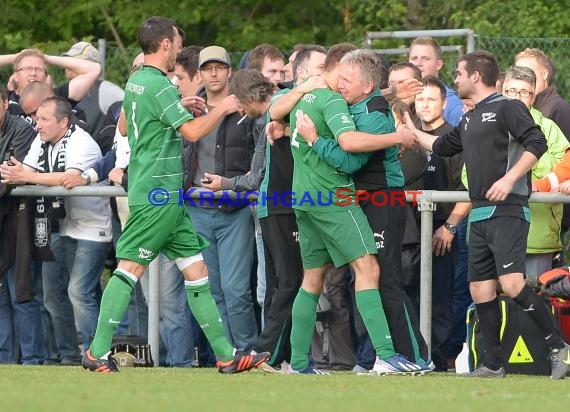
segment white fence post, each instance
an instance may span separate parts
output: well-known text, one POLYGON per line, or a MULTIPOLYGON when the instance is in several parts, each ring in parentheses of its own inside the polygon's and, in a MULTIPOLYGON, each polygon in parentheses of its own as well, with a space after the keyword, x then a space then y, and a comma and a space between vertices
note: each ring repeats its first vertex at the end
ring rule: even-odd
POLYGON ((432 317, 432 252, 433 214, 437 205, 433 202, 424 200, 420 200, 418 204, 418 209, 421 214, 421 227, 420 242, 421 248, 420 271, 420 330, 428 348, 428 353, 431 353, 431 339, 432 317))

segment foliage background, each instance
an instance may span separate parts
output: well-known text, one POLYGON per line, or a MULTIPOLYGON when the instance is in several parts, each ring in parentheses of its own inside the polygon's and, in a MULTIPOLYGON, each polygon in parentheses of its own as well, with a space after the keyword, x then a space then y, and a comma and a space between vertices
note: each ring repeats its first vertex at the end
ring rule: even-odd
MULTIPOLYGON (((478 45, 497 53, 503 69, 512 63, 513 54, 529 45, 542 46, 547 53, 552 53, 558 69, 558 82, 563 90, 570 90, 565 83, 565 74, 570 67, 570 49, 566 41, 544 44, 535 38, 565 38, 570 32, 570 20, 565 15, 570 6, 570 0, 555 1, 507 0, 492 3, 481 0, 360 0, 289 0, 285 3, 272 0, 182 0, 168 3, 146 0, 96 0, 63 2, 59 0, 0 0, 0 6, 3 11, 3 23, 0 29, 0 50, 4 53, 13 53, 28 47, 37 47, 50 54, 61 54, 77 41, 86 40, 96 44, 99 38, 107 41, 106 78, 123 85, 129 72, 130 62, 137 52, 136 31, 142 21, 152 15, 161 15, 175 19, 187 33, 186 45, 195 44, 204 45, 219 44, 232 52, 234 64, 238 64, 243 52, 262 42, 269 42, 287 53, 295 43, 315 43, 329 46, 340 41, 349 41, 361 46, 366 31, 375 31, 463 28, 473 28, 478 36, 478 45), (486 39, 502 38, 501 42, 486 39)), ((378 41, 373 47, 378 48, 409 46, 409 40, 378 41)), ((456 56, 449 55, 444 79, 449 81, 456 56)), ((441 39, 440 44, 456 44, 462 39, 441 39)), ((5 67, 0 73, 0 80, 5 81, 10 69, 5 67)), ((52 74, 58 81, 63 75, 55 70, 52 74)), ((404 54, 390 59, 405 59, 404 54)))

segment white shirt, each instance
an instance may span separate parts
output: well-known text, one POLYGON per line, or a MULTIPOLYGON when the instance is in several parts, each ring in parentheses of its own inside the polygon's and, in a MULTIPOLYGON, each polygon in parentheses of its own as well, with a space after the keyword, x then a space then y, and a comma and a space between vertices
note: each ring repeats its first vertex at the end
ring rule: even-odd
POLYGON ((120 134, 118 126, 115 133, 114 139, 116 146, 116 158, 115 167, 125 169, 129 165, 131 149, 130 148, 129 142, 127 137, 120 134))
MULTIPOLYGON (((66 211, 66 218, 60 220, 60 235, 78 239, 102 242, 108 242, 112 240, 111 227, 111 211, 109 197, 101 197, 91 196, 87 197, 73 196, 65 196, 64 200, 66 211)), ((75 130, 68 139, 66 150, 65 170, 74 169, 85 171, 94 165, 102 156, 99 146, 86 131, 77 126, 75 130)), ((24 164, 37 170, 42 169, 39 164, 42 142, 38 133, 34 140, 24 160, 24 164)), ((54 145, 49 147, 48 156, 49 170, 53 169, 63 138, 54 145)))

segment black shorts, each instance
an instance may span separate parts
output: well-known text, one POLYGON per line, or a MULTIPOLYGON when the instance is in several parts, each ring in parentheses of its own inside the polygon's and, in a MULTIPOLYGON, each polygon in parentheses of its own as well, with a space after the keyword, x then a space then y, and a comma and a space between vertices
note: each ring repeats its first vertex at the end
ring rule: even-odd
POLYGON ((517 217, 501 216, 470 223, 468 243, 469 247, 468 264, 468 278, 469 282, 491 280, 508 273, 524 273, 528 232, 530 224, 525 220, 517 217))

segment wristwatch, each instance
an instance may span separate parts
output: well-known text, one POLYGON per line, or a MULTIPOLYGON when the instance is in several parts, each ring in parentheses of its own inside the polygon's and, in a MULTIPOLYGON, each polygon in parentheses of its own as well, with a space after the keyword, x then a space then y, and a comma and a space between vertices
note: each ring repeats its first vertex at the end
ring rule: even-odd
POLYGON ((457 231, 457 226, 449 223, 447 222, 445 222, 443 226, 452 234, 455 235, 457 231))
POLYGON ((86 180, 86 184, 89 185, 91 182, 91 178, 90 174, 86 171, 83 171, 80 176, 84 179, 86 180))

